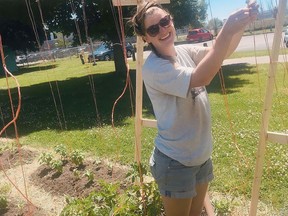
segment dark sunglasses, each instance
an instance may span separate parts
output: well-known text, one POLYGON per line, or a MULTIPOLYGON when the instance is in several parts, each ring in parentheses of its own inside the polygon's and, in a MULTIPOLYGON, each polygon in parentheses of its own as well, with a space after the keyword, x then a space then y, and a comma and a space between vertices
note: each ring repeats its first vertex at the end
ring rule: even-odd
POLYGON ((166 28, 170 26, 171 24, 171 20, 172 20, 170 15, 167 15, 161 19, 160 20, 158 24, 156 24, 149 26, 146 30, 147 34, 152 37, 156 37, 159 33, 160 29, 159 25, 160 26, 164 28, 166 28))

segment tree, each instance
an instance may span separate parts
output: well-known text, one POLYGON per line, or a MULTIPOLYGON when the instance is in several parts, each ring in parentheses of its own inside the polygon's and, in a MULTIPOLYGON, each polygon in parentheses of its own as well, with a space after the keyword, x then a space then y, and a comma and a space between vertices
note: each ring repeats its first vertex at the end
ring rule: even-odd
POLYGON ((207 14, 208 4, 207 5, 206 0, 200 0, 198 4, 198 19, 200 23, 201 21, 201 26, 204 26, 204 22, 205 23, 207 18, 207 14))
MULTIPOLYGON (((97 40, 109 41, 115 43, 119 43, 121 38, 117 8, 112 6, 112 0, 46 0, 48 1, 40 0, 0 0, 0 32, 4 39, 4 43, 15 50, 31 50, 37 48, 37 44, 35 42, 35 38, 30 19, 28 13, 27 6, 28 4, 34 17, 36 27, 41 43, 45 40, 45 32, 60 32, 67 36, 73 33, 75 36, 74 45, 79 45, 82 43, 89 43, 90 38, 97 40), (13 37, 13 41, 9 40, 10 36, 12 31, 18 37, 13 37), (26 41, 29 43, 22 43, 26 41), (1 24, 6 23, 6 25, 1 24)), ((200 0, 199 5, 197 0, 171 0, 170 5, 165 5, 173 15, 176 28, 180 28, 189 24, 200 26, 202 21, 205 20, 206 15, 205 0, 200 0)), ((133 35, 132 28, 127 25, 127 21, 132 15, 136 8, 135 6, 122 7, 122 12, 125 23, 127 36, 133 35)), ((115 58, 115 62, 119 59, 123 60, 123 56, 119 58, 115 58)))
MULTIPOLYGON (((77 36, 74 44, 80 44, 79 37, 83 38, 83 42, 87 42, 86 33, 88 31, 88 36, 94 39, 106 40, 114 42, 119 42, 118 30, 119 26, 118 13, 115 7, 112 6, 111 0, 48 0, 50 1, 38 0, 34 1, 30 0, 0 0, 0 23, 7 23, 8 26, 11 23, 19 23, 16 25, 11 25, 10 29, 16 32, 20 25, 24 25, 19 29, 28 29, 33 33, 31 22, 27 10, 27 6, 25 2, 28 2, 34 17, 34 19, 41 41, 45 40, 44 33, 44 26, 50 30, 48 31, 62 32, 66 37, 72 33, 77 36), (79 26, 79 33, 76 29, 75 22, 77 22, 79 26), (44 23, 42 23, 40 13, 42 13, 44 23), (85 11, 86 19, 83 16, 83 11, 85 11), (38 4, 40 4, 41 11, 40 12, 38 4), (85 8, 83 9, 83 4, 85 8)), ((196 25, 205 18, 206 10, 203 6, 203 0, 201 0, 199 5, 197 0, 171 0, 171 4, 165 5, 173 15, 176 28, 182 27, 192 23, 196 25)), ((122 13, 125 20, 130 18, 135 10, 135 6, 122 8, 122 13)), ((0 29, 3 38, 6 38, 5 31, 6 27, 4 28, 1 24, 0 29)), ((133 34, 131 28, 128 28, 126 34, 130 36, 133 34)), ((19 33, 20 41, 23 42, 19 33)), ((12 44, 6 44, 10 46, 12 44)))
MULTIPOLYGON (((25 1, 17 0, 12 1, 8 0, 0 0, 0 32, 4 44, 9 46, 11 49, 16 50, 26 51, 30 50, 34 51, 38 48, 34 32, 28 15, 26 9, 25 1)), ((39 38, 41 44, 44 40, 44 33, 42 30, 42 25, 38 15, 36 13, 34 17, 36 22, 35 25, 35 30, 39 32, 39 38)))
MULTIPOLYGON (((29 25, 22 23, 19 21, 15 21, 7 20, 2 19, 0 22, 1 29, 0 31, 3 38, 3 43, 8 45, 12 50, 20 50, 24 52, 25 52, 29 51, 27 50, 34 51, 37 49, 37 44, 35 40, 35 36, 32 29, 29 25), (25 41, 25 43, 22 42, 25 41)), ((43 33, 41 36, 41 42, 43 42, 43 33)), ((39 29, 39 26, 36 28, 39 29)))
POLYGON ((223 22, 218 18, 214 18, 210 20, 207 25, 207 28, 214 31, 214 35, 217 35, 219 31, 219 29, 223 26, 223 22))
POLYGON ((179 28, 190 25, 196 28, 197 27, 202 27, 207 15, 207 5, 204 0, 171 0, 171 2, 167 7, 170 12, 173 16, 174 22, 176 28, 179 28))
MULTIPOLYGON (((38 41, 42 44, 49 32, 60 32, 64 35, 67 36, 73 33, 75 37, 74 45, 82 45, 82 43, 89 43, 91 38, 94 40, 108 41, 119 44, 120 40, 119 33, 119 22, 116 18, 118 17, 116 9, 110 0, 86 0, 51 0, 47 1, 39 0, 34 1, 30 0, 14 0, 12 4, 9 0, 0 0, 0 30, 4 43, 14 50, 20 50, 24 51, 40 49, 36 42, 36 37, 40 36, 38 41), (31 15, 33 20, 33 24, 36 28, 33 30, 31 22, 31 15), (30 14, 28 14, 28 7, 30 14)), ((124 66, 126 67, 124 63, 124 56, 118 56, 115 61, 116 63, 121 58, 124 66)), ((129 10, 125 7, 123 10, 123 14, 127 17, 129 10)), ((117 70, 121 70, 126 72, 126 69, 118 69, 119 64, 115 64, 117 70)), ((121 51, 119 55, 124 55, 121 51)))

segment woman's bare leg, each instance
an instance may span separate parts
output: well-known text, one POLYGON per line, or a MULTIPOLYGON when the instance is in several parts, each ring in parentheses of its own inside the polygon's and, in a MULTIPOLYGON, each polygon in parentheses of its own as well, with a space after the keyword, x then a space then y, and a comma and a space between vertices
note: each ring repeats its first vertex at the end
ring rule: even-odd
POLYGON ((184 199, 186 198, 179 199, 181 198, 174 198, 166 197, 162 196, 162 199, 166 215, 167 216, 189 216, 189 213, 192 201, 192 198, 184 199))
POLYGON ((215 216, 214 209, 213 205, 212 205, 207 191, 206 193, 205 199, 204 201, 204 205, 206 212, 208 216, 215 216))
POLYGON ((193 198, 190 210, 190 215, 188 216, 200 216, 204 206, 204 201, 208 187, 208 183, 202 183, 204 184, 200 184, 196 185, 196 189, 197 195, 193 198))
POLYGON ((204 201, 208 187, 208 183, 203 183, 205 184, 200 184, 196 185, 196 190, 197 194, 193 199, 187 198, 188 199, 181 198, 183 199, 177 198, 173 198, 162 196, 162 199, 166 215, 167 216, 199 216, 201 213, 204 206, 204 201))

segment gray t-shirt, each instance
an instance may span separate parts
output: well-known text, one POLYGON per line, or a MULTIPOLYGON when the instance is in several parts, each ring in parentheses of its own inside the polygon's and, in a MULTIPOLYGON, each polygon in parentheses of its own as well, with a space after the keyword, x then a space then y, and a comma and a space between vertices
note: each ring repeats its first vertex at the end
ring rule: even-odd
POLYGON ((205 87, 200 87, 194 88, 189 91, 190 79, 196 66, 207 53, 208 49, 204 47, 189 45, 181 45, 176 47, 177 56, 176 61, 179 66, 175 67, 170 61, 157 57, 153 52, 148 56, 143 67, 143 77, 146 89, 153 106, 154 113, 157 120, 158 134, 155 140, 155 145, 161 152, 187 166, 194 166, 203 164, 211 156, 212 150, 211 119, 210 107, 207 93, 205 87))

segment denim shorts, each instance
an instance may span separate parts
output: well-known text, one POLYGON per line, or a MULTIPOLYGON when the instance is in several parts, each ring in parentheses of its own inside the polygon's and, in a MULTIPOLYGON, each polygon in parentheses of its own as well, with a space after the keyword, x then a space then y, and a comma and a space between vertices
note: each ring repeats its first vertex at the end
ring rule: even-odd
POLYGON ((213 173, 213 168, 211 159, 209 159, 201 165, 197 166, 186 166, 175 160, 167 156, 155 148, 153 153, 150 159, 150 164, 151 172, 158 186, 161 195, 164 196, 174 198, 192 198, 197 195, 195 185, 202 183, 206 183, 210 182, 214 178, 213 173))

